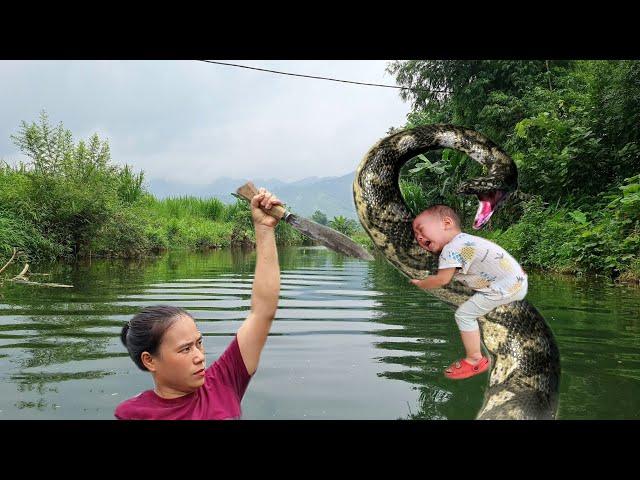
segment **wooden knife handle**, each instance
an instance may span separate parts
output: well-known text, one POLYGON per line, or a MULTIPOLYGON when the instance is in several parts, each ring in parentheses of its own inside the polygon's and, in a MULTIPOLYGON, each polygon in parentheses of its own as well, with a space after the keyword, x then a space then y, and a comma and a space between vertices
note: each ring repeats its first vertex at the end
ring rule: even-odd
MULTIPOLYGON (((259 193, 258 191, 252 182, 248 182, 236 190, 236 194, 248 201, 250 203, 253 197, 259 193)), ((271 209, 267 210, 261 207, 261 210, 267 214, 278 219, 282 219, 286 212, 286 210, 283 206, 279 205, 273 205, 271 209)))

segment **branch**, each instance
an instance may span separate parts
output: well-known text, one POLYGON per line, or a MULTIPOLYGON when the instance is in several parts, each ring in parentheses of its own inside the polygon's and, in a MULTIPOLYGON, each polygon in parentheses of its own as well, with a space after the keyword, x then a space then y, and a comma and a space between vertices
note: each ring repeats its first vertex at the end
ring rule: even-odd
POLYGON ((24 276, 27 272, 29 268, 29 264, 25 264, 25 266, 21 272, 14 278, 20 277, 24 277, 24 276))
POLYGON ((0 269, 0 273, 1 273, 12 263, 15 258, 17 253, 17 250, 14 246, 13 253, 13 254, 10 260, 0 269))
MULTIPOLYGON (((31 285, 67 288, 72 288, 73 285, 60 284, 54 283, 46 283, 34 282, 29 280, 26 275, 29 270, 29 264, 27 263, 19 274, 12 278, 7 281, 23 284, 31 285)), ((0 269, 1 274, 14 260, 18 252, 14 246, 12 258, 0 269)), ((49 275, 47 274, 40 274, 43 275, 49 275)))
POLYGON ((9 280, 9 281, 22 284, 29 285, 46 286, 51 287, 72 288, 73 285, 60 284, 54 283, 43 283, 31 281, 25 276, 29 269, 29 264, 25 264, 25 266, 20 274, 9 280))
POLYGON ((23 278, 16 277, 16 278, 9 280, 14 282, 17 283, 28 285, 32 285, 43 286, 54 287, 71 288, 74 286, 72 285, 61 284, 51 283, 44 283, 34 282, 27 280, 23 278))

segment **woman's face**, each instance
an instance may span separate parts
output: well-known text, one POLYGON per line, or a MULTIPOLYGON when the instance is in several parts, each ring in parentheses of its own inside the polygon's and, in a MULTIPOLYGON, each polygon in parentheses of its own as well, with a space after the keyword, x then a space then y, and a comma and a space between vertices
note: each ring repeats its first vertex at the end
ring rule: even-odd
POLYGON ((153 358, 155 380, 158 385, 159 389, 168 390, 184 394, 191 393, 204 384, 205 356, 202 336, 192 318, 185 316, 179 316, 165 332, 157 353, 153 358))

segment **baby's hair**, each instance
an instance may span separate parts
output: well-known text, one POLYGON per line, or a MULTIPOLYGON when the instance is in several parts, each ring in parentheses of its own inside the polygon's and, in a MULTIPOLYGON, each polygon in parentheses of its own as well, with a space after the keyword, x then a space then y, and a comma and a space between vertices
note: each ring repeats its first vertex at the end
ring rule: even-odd
POLYGON ((436 214, 442 219, 447 216, 450 217, 458 228, 461 228, 461 222, 459 217, 455 210, 446 205, 438 204, 430 207, 421 212, 420 215, 427 214, 436 214))
POLYGON ((176 307, 159 305, 145 308, 136 315, 122 328, 121 335, 121 340, 135 364, 143 371, 147 370, 141 359, 141 354, 145 351, 153 355, 157 352, 163 336, 166 331, 180 316, 193 317, 183 309, 176 307))

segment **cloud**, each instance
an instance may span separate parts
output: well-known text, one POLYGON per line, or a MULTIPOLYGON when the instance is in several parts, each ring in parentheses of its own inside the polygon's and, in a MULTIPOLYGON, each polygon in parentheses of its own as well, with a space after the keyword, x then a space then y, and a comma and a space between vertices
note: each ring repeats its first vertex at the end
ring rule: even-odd
MULTIPOLYGON (((40 110, 45 109, 54 125, 61 121, 73 132, 76 140, 89 137, 94 131, 110 143, 113 161, 145 170, 147 178, 166 179, 191 183, 207 183, 218 177, 276 176, 286 181, 312 176, 342 175, 355 169, 364 154, 390 127, 403 125, 409 108, 399 97, 397 90, 292 77, 192 61, 0 61, 2 115, 0 119, 0 158, 14 162, 21 158, 9 137, 17 132, 21 120, 37 121, 40 110)), ((229 62, 283 71, 376 83, 394 84, 394 78, 384 73, 386 61, 233 61, 229 62)))

